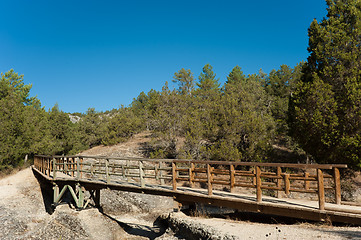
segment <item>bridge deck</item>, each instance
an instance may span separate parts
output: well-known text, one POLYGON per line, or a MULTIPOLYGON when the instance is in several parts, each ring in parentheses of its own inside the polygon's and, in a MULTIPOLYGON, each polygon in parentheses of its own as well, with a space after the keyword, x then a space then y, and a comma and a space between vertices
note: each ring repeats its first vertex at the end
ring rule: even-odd
POLYGON ((106 188, 114 190, 118 190, 173 197, 177 201, 183 204, 189 204, 200 203, 236 209, 241 211, 252 212, 282 216, 317 221, 326 221, 346 223, 361 225, 361 206, 356 206, 342 205, 329 203, 325 203, 325 210, 319 210, 318 201, 313 201, 301 199, 278 198, 263 196, 261 202, 257 201, 257 197, 253 195, 244 194, 213 190, 210 197, 207 189, 203 189, 178 186, 175 191, 172 186, 146 183, 142 184, 135 182, 129 182, 125 180, 114 180, 108 181, 99 179, 85 178, 78 179, 65 174, 57 173, 56 179, 53 178, 53 171, 48 176, 37 169, 33 166, 34 171, 38 174, 45 180, 54 184, 65 185, 80 184, 87 190, 97 190, 106 188))

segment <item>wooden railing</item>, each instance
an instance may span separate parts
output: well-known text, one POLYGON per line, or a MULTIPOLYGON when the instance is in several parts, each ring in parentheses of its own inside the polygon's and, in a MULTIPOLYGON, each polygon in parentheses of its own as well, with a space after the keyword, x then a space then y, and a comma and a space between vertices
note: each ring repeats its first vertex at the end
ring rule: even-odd
POLYGON ((345 164, 297 164, 275 163, 237 162, 209 161, 181 160, 103 157, 89 156, 34 156, 34 166, 45 175, 55 180, 60 178, 69 177, 77 179, 89 179, 104 182, 108 184, 120 181, 137 182, 142 187, 148 185, 170 185, 174 191, 178 191, 178 185, 194 188, 207 188, 207 194, 211 196, 214 190, 225 191, 233 193, 246 189, 255 189, 257 203, 262 201, 262 191, 267 191, 279 198, 282 194, 287 197, 293 192, 316 194, 318 199, 320 210, 325 210, 325 192, 330 191, 333 196, 330 202, 341 204, 340 168, 347 168, 345 164))

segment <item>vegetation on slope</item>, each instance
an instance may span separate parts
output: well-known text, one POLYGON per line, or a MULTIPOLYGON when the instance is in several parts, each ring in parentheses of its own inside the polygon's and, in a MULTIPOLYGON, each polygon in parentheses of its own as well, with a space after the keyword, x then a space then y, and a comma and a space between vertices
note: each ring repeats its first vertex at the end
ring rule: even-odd
POLYGON ((280 161, 280 148, 294 153, 293 158, 286 161, 299 161, 302 154, 306 153, 308 158, 324 163, 348 163, 351 167, 360 168, 361 130, 361 83, 360 60, 361 2, 354 0, 340 1, 328 0, 328 16, 321 22, 313 21, 309 29, 309 49, 310 55, 307 62, 302 62, 293 68, 283 65, 267 74, 261 71, 257 74, 245 75, 237 65, 229 74, 225 83, 221 86, 210 64, 206 64, 197 81, 190 69, 182 69, 175 73, 172 81, 178 86, 174 89, 169 89, 167 81, 161 91, 152 90, 147 93, 141 92, 129 106, 105 112, 97 112, 90 107, 85 114, 75 113, 71 115, 60 110, 57 105, 47 112, 37 98, 28 96, 31 86, 23 84, 23 77, 12 70, 0 76, 0 169, 21 165, 26 154, 73 154, 100 144, 111 145, 126 140, 134 134, 146 130, 153 132, 153 141, 148 145, 149 157, 164 158, 184 158, 235 161, 280 161))

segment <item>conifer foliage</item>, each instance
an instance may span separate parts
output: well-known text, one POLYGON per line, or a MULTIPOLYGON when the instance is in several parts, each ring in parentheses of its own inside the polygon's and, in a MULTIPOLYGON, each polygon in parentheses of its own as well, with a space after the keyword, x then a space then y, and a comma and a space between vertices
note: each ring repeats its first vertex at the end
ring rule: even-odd
POLYGON ((311 24, 309 30, 309 45, 308 50, 310 54, 303 70, 302 80, 291 98, 290 119, 290 127, 291 133, 304 149, 314 157, 318 162, 339 163, 348 163, 354 167, 361 167, 361 47, 361 0, 327 0, 327 17, 320 22, 314 20, 311 24))

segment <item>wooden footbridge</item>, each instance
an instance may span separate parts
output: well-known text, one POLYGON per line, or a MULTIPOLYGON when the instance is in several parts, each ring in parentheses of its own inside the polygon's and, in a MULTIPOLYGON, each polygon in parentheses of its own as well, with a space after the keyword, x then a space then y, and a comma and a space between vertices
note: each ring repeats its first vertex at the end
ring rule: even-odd
POLYGON ((43 180, 53 185, 53 202, 55 206, 61 202, 65 192, 69 190, 77 208, 82 209, 92 204, 100 207, 100 189, 109 189, 172 197, 177 202, 184 205, 190 205, 198 203, 230 208, 241 211, 268 214, 309 220, 347 223, 361 225, 361 206, 354 205, 346 205, 341 199, 340 169, 348 166, 341 164, 303 164, 236 162, 176 160, 130 158, 102 157, 96 156, 34 156, 33 171, 43 180), (296 194, 298 199, 292 198, 296 194))

